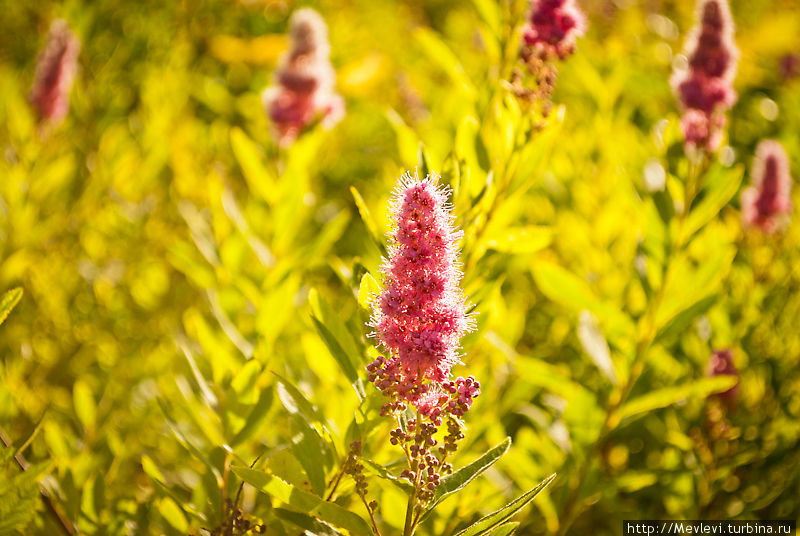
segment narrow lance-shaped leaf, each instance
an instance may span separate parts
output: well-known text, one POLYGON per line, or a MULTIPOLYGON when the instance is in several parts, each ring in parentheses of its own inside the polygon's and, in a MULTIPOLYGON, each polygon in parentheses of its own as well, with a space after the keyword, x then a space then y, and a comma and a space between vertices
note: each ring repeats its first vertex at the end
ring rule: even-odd
POLYGON ((676 315, 665 325, 659 330, 654 340, 656 343, 674 336, 678 336, 694 320, 699 316, 703 314, 715 304, 720 295, 715 293, 701 299, 676 315))
POLYGON ((370 237, 379 249, 382 255, 387 255, 387 251, 380 234, 377 226, 363 198, 358 190, 354 186, 350 186, 350 191, 362 220, 367 230, 370 237))
POLYGON ((486 536, 510 536, 519 526, 519 522, 510 522, 499 526, 486 533, 485 532, 486 536))
POLYGON ((507 452, 511 444, 511 438, 506 439, 471 463, 455 472, 442 478, 440 485, 436 487, 433 501, 422 517, 423 521, 442 500, 462 489, 474 479, 485 471, 507 452))
POLYGON ((722 375, 710 378, 703 378, 678 386, 659 389, 628 401, 620 410, 619 417, 623 419, 672 405, 680 400, 696 396, 704 397, 714 393, 724 392, 737 383, 738 378, 731 375, 722 375))
POLYGON ((4 449, 0 450, 0 467, 9 460, 17 455, 22 454, 33 441, 36 436, 43 426, 45 417, 47 412, 45 411, 39 419, 33 430, 26 439, 19 444, 16 448, 12 445, 4 449))
POLYGON ((278 518, 286 521, 306 531, 304 534, 312 534, 316 536, 343 536, 341 532, 337 531, 335 528, 308 515, 281 508, 276 508, 273 511, 278 518))
POLYGON ((718 168, 713 171, 705 195, 698 205, 689 212, 684 230, 685 240, 689 238, 715 217, 737 192, 743 176, 743 166, 738 166, 732 169, 718 168))
POLYGON ((317 318, 311 317, 317 331, 328 349, 343 371, 359 397, 360 401, 364 401, 366 397, 365 392, 357 373, 350 360, 333 335, 317 318))
POLYGON ((380 286, 374 278, 367 271, 362 277, 359 288, 358 295, 358 299, 359 305, 365 309, 369 310, 371 306, 371 302, 372 298, 378 295, 380 291, 380 286))
POLYGON ((22 288, 18 287, 5 292, 0 300, 0 324, 2 324, 6 319, 11 311, 21 299, 23 292, 22 288))
POLYGON ((261 156, 255 143, 238 127, 233 127, 230 134, 231 147, 251 191, 264 200, 270 203, 274 201, 277 180, 261 162, 261 156))
POLYGON ((432 169, 429 156, 425 150, 424 146, 422 142, 420 142, 418 154, 418 163, 422 176, 427 176, 431 173, 432 169))
POLYGON ((368 468, 374 471, 377 476, 390 482, 407 494, 410 495, 415 490, 409 482, 404 479, 399 478, 392 474, 383 466, 373 461, 367 459, 363 459, 364 463, 368 466, 368 468))
POLYGON ((231 442, 231 446, 236 446, 256 435, 266 420, 267 415, 272 404, 273 398, 273 389, 271 387, 261 391, 258 400, 248 415, 244 425, 238 432, 231 442))
POLYGON ((326 483, 325 476, 325 466, 329 466, 333 461, 330 450, 316 430, 300 416, 294 414, 291 419, 292 425, 292 451, 304 469, 315 495, 322 496, 325 490, 326 483))
POLYGON ((477 536, 486 535, 488 531, 502 524, 518 512, 534 499, 542 490, 552 482, 557 474, 552 474, 535 487, 502 508, 486 516, 457 534, 457 536, 477 536))

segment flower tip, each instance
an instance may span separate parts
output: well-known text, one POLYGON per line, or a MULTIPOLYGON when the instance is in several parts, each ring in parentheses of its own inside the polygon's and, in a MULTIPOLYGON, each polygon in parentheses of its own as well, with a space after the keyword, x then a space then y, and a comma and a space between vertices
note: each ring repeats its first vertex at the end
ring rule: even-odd
POLYGON ((791 195, 792 179, 790 173, 789 158, 783 146, 775 140, 764 140, 757 146, 752 168, 752 185, 744 190, 741 197, 742 217, 744 228, 757 227, 767 234, 771 234, 787 224, 792 210, 791 195))

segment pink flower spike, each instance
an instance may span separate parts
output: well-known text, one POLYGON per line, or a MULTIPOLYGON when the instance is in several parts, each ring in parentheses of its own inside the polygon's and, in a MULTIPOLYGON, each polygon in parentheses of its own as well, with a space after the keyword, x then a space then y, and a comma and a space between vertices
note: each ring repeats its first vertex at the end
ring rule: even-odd
POLYGON ((677 70, 669 81, 684 113, 682 124, 685 142, 690 147, 696 147, 712 153, 719 147, 725 123, 725 112, 733 106, 737 97, 732 85, 735 75, 739 52, 734 41, 734 25, 727 0, 699 0, 697 7, 697 22, 687 41, 685 53, 688 58, 688 70, 677 70))
POLYGON ((314 9, 304 8, 296 11, 291 17, 289 33, 290 47, 281 59, 274 75, 273 85, 265 89, 262 95, 262 104, 273 125, 274 134, 281 146, 287 147, 311 124, 320 119, 323 128, 328 129, 335 125, 344 115, 344 100, 334 92, 335 74, 329 60, 330 49, 327 28, 321 16, 314 9))
POLYGON ((34 83, 28 99, 36 110, 40 122, 47 121, 54 124, 61 122, 67 114, 69 107, 69 95, 76 75, 78 55, 80 50, 81 44, 77 36, 70 30, 67 21, 58 18, 51 25, 47 38, 47 42, 38 59, 34 83))
POLYGON ((556 57, 563 59, 574 52, 577 38, 583 35, 586 29, 586 17, 574 0, 532 0, 529 21, 523 31, 523 40, 524 44, 533 48, 543 59, 556 57))
MULTIPOLYGON (((706 372, 706 376, 711 377, 722 375, 729 375, 738 377, 739 373, 734 364, 732 351, 729 348, 724 350, 718 350, 713 352, 708 362, 706 372)), ((738 393, 738 383, 726 391, 712 395, 730 405, 735 403, 738 393)))
POLYGON ((390 245, 390 255, 382 269, 385 275, 383 292, 374 303, 371 323, 383 347, 396 357, 405 374, 439 382, 447 378, 453 365, 457 363, 460 337, 474 328, 472 320, 466 313, 467 306, 459 284, 462 275, 458 267, 457 244, 463 234, 453 228, 453 219, 447 199, 449 189, 438 186, 436 174, 422 179, 407 173, 401 177, 392 203, 395 226, 390 245))
POLYGON ((752 170, 752 185, 743 191, 741 201, 743 224, 746 228, 757 227, 767 234, 773 233, 788 224, 792 208, 791 197, 792 181, 788 156, 782 145, 774 140, 763 140, 757 147, 752 170))

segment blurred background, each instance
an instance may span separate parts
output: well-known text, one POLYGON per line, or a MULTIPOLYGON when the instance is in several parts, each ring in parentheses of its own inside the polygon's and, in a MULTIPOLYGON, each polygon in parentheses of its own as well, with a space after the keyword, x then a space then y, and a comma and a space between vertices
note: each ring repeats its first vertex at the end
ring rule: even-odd
MULTIPOLYGON (((358 400, 314 329, 311 313, 335 325, 344 349, 365 365, 373 352, 363 324, 369 314, 356 298, 365 272, 377 277, 381 253, 362 214, 368 210, 379 236, 387 229, 386 203, 398 175, 417 165, 420 141, 432 166, 454 185, 451 153, 471 166, 474 195, 509 154, 495 145, 505 132, 494 107, 508 60, 508 2, 349 0, 310 2, 209 0, 0 2, 0 291, 21 286, 25 295, 0 329, 0 427, 16 445, 36 431, 25 457, 44 464, 42 484, 67 518, 88 534, 203 533, 221 514, 213 491, 226 442, 248 461, 288 443, 303 424, 286 407, 273 371, 295 381, 339 436, 345 436, 358 400), (259 98, 285 48, 288 17, 299 6, 313 6, 328 22, 338 91, 346 100, 346 117, 331 130, 312 129, 286 151, 276 145, 259 98), (61 125, 42 129, 27 99, 50 22, 63 17, 83 43, 69 113, 61 125)), ((560 63, 549 124, 522 153, 514 197, 481 206, 485 220, 456 202, 457 222, 468 232, 463 249, 466 289, 479 311, 479 330, 464 341, 465 365, 455 373, 475 375, 485 387, 469 416, 463 463, 510 435, 515 442, 509 454, 461 499, 447 502, 430 533, 448 534, 477 515, 475 504, 491 511, 555 471, 560 476, 521 518, 519 534, 554 534, 564 530, 563 512, 576 478, 583 480, 569 534, 619 534, 622 518, 799 518, 800 511, 800 228, 797 223, 773 238, 741 232, 737 194, 688 248, 688 265, 709 267, 671 290, 708 299, 652 349, 631 397, 702 378, 712 350, 732 347, 740 384, 735 408, 703 396, 687 396, 624 421, 593 451, 611 383, 592 361, 580 333, 588 307, 606 334, 614 360, 632 346, 609 332, 641 316, 649 297, 634 268, 651 220, 643 200, 645 169, 681 176, 678 110, 667 81, 693 22, 693 1, 583 0, 590 27, 574 55, 560 63), (537 266, 563 266, 593 298, 563 294, 537 266), (598 457, 583 476, 578 472, 590 454, 598 457)), ((794 0, 732 1, 741 56, 735 85, 738 95, 719 165, 743 170, 746 186, 755 145, 765 137, 783 142, 797 178, 800 160, 800 5, 794 0)), ((54 520, 30 484, 16 501, 0 501, 0 515, 21 515, 8 531, 55 535, 54 520)), ((397 490, 375 485, 387 526, 396 526, 397 490)), ((271 520, 270 506, 247 497, 257 516, 271 520)), ((6 462, 0 480, 20 473, 6 462)), ((274 534, 295 534, 275 521, 274 534)))

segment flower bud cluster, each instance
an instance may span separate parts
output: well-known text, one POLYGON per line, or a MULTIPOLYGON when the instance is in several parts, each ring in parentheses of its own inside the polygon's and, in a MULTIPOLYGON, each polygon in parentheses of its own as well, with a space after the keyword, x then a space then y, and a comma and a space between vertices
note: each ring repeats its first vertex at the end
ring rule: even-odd
POLYGON ((733 39, 734 25, 727 0, 699 0, 697 22, 687 42, 688 70, 676 70, 670 82, 684 112, 681 124, 687 146, 713 151, 719 147, 722 137, 722 132, 726 122, 725 111, 731 108, 737 99, 732 85, 739 53, 733 39))
POLYGON ((59 19, 52 22, 47 38, 47 42, 38 59, 34 83, 28 99, 37 112, 39 121, 60 122, 67 114, 69 107, 69 96, 76 74, 78 56, 81 46, 80 40, 69 28, 65 20, 59 19))
POLYGON ((348 455, 343 466, 343 472, 352 476, 355 482, 356 493, 363 499, 365 499, 368 491, 368 484, 365 476, 363 472, 364 468, 359 461, 362 449, 362 445, 360 440, 354 440, 350 445, 348 455))
MULTIPOLYGON (((392 445, 400 446, 405 452, 408 458, 409 466, 400 476, 413 484, 417 490, 417 498, 422 505, 432 500, 434 491, 439 484, 442 476, 452 472, 452 466, 446 462, 447 457, 457 450, 457 442, 464 438, 464 425, 461 419, 470 408, 474 398, 480 394, 480 383, 471 376, 467 378, 460 377, 435 384, 422 396, 417 398, 414 404, 419 419, 409 419, 405 427, 399 426, 390 432, 390 441, 392 445), (441 441, 436 438, 439 428, 446 422, 447 432, 441 441)), ((393 415, 400 423, 400 416, 405 411, 406 403, 402 403, 397 407, 397 392, 392 386, 383 391, 385 396, 390 391, 392 398, 382 409, 382 415, 393 415)), ((379 373, 370 373, 371 377, 378 377, 381 370, 378 359, 367 367, 379 373)), ((382 384, 382 380, 377 380, 376 385, 382 384)))
MULTIPOLYGON (((523 29, 522 42, 519 55, 531 77, 526 77, 523 69, 513 68, 507 88, 525 105, 539 105, 542 118, 547 118, 552 107, 550 96, 555 86, 557 74, 554 60, 563 60, 575 51, 576 39, 584 34, 586 27, 586 17, 574 0, 532 0, 530 8, 529 19, 523 29)), ((542 128, 545 123, 534 123, 534 128, 542 128)))
POLYGON ((273 125, 277 137, 281 146, 288 146, 298 137, 304 128, 320 118, 323 128, 330 128, 344 116, 344 100, 334 92, 335 74, 329 60, 330 51, 327 28, 321 16, 314 9, 304 8, 296 11, 291 17, 289 34, 290 48, 283 57, 274 75, 274 84, 262 92, 262 104, 273 125))
POLYGON ((247 518, 242 509, 229 498, 226 498, 222 517, 222 521, 220 525, 208 531, 211 536, 244 536, 254 534, 266 534, 267 526, 247 518))
POLYGON ((743 223, 745 227, 758 227, 764 233, 771 234, 787 224, 792 208, 791 195, 792 179, 790 175, 788 155, 780 143, 773 140, 764 140, 757 146, 752 175, 752 185, 742 192, 741 201, 743 223))
POLYGON ((544 60, 558 58, 562 60, 575 51, 576 39, 584 34, 586 27, 586 17, 574 0, 532 0, 529 21, 523 31, 523 44, 536 56, 544 60))

